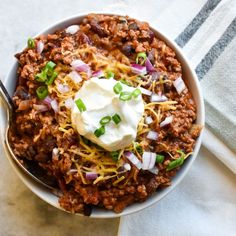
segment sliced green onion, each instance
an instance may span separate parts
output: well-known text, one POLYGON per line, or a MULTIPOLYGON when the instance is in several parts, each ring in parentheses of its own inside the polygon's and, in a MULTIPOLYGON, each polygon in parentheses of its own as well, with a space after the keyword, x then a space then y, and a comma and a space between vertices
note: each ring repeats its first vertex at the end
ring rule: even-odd
POLYGON ((127 101, 131 99, 132 97, 132 93, 131 92, 123 91, 125 92, 121 92, 119 98, 119 99, 123 101, 127 101))
POLYGON ((105 76, 107 79, 114 78, 114 73, 111 71, 106 71, 105 74, 105 76))
POLYGON ((36 74, 35 79, 39 82, 44 82, 48 85, 52 84, 53 82, 57 76, 58 75, 57 72, 54 71, 54 68, 56 65, 54 62, 50 61, 45 65, 45 66, 40 73, 36 74))
POLYGON ((41 86, 37 88, 36 91, 37 95, 40 100, 43 100, 46 96, 47 98, 48 93, 48 90, 46 86, 41 86))
POLYGON ((47 75, 46 71, 43 70, 41 73, 36 74, 35 79, 39 82, 45 82, 47 79, 47 75))
POLYGON ((135 98, 136 98, 141 94, 141 90, 137 88, 138 89, 136 89, 132 92, 132 96, 135 98))
POLYGON ((121 122, 121 118, 116 112, 116 114, 112 116, 112 119, 115 124, 119 124, 121 122))
POLYGON ((47 62, 47 63, 45 67, 47 69, 51 71, 53 70, 56 65, 54 62, 51 61, 47 62))
POLYGON ((118 161, 119 157, 119 151, 114 151, 110 152, 110 154, 111 156, 114 161, 118 161))
POLYGON ((119 94, 122 90, 122 86, 119 82, 117 83, 116 84, 113 88, 113 91, 117 94, 119 94))
POLYGON ((53 71, 53 72, 50 78, 46 80, 45 84, 50 85, 53 83, 58 74, 57 72, 53 71))
POLYGON ((35 48, 35 44, 34 40, 35 39, 29 38, 27 42, 29 48, 35 48))
POLYGON ((103 125, 108 124, 111 120, 111 116, 106 116, 104 117, 100 120, 100 124, 103 125))
POLYGON ((173 170, 173 169, 178 167, 182 165, 184 162, 184 158, 182 157, 179 158, 175 160, 170 162, 167 167, 166 170, 167 171, 173 170))
POLYGON ((95 130, 94 133, 96 137, 99 137, 105 133, 105 126, 101 126, 101 127, 95 130))
POLYGON ((164 155, 158 154, 156 156, 156 162, 159 163, 163 163, 164 159, 164 155))
POLYGON ((136 64, 139 64, 140 59, 142 59, 140 64, 143 65, 146 60, 147 56, 145 52, 141 52, 137 54, 136 60, 136 64))
POLYGON ((43 70, 46 72, 47 76, 51 77, 53 75, 54 69, 54 68, 56 65, 54 62, 51 61, 47 62, 47 63, 44 68, 43 70))
POLYGON ((81 112, 86 111, 86 107, 82 100, 80 98, 75 101, 75 102, 77 106, 80 111, 81 112))

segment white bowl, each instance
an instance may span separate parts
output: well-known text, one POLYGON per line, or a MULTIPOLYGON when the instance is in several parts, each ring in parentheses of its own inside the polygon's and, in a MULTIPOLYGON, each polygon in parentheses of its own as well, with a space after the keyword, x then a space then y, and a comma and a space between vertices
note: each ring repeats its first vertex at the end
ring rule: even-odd
MULTIPOLYGON (((185 163, 177 174, 172 180, 172 185, 162 190, 157 192, 148 198, 145 202, 141 203, 136 203, 131 205, 124 209, 124 211, 118 214, 111 211, 100 209, 94 208, 90 217, 95 218, 113 218, 122 216, 130 214, 139 211, 156 203, 173 190, 182 180, 189 170, 195 159, 199 151, 201 143, 201 134, 197 140, 194 150, 194 154, 190 158, 185 161, 185 163)), ((196 123, 202 126, 204 126, 205 113, 204 108, 203 97, 201 91, 199 82, 197 77, 194 71, 191 67, 189 62, 179 47, 171 40, 161 33, 156 29, 153 26, 152 29, 158 37, 164 41, 176 52, 178 60, 180 61, 183 69, 183 76, 192 94, 194 99, 197 106, 197 118, 196 123)), ((0 106, 0 116, 1 120, 0 124, 1 132, 1 138, 3 145, 5 148, 5 153, 15 171, 26 186, 39 197, 51 205, 63 210, 58 203, 58 198, 54 195, 49 190, 37 183, 28 176, 17 165, 10 156, 4 143, 4 136, 7 124, 6 113, 6 109, 2 106, 0 106)), ((80 23, 86 14, 71 17, 63 20, 51 26, 37 35, 52 33, 58 29, 62 29, 68 26, 73 24, 80 23)), ((5 85, 11 96, 14 92, 16 79, 17 61, 15 61, 9 73, 5 79, 5 85)))

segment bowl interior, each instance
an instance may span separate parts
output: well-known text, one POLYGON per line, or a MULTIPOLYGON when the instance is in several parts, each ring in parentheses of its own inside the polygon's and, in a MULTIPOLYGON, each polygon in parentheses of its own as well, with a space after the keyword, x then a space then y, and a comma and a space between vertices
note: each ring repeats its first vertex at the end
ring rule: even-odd
MULTIPOLYGON (((145 202, 141 203, 137 203, 130 206, 125 209, 122 213, 118 214, 113 212, 100 209, 94 209, 90 217, 101 218, 110 218, 117 217, 133 213, 152 205, 157 202, 161 199, 177 186, 177 185, 183 178, 186 174, 196 157, 200 148, 201 140, 201 134, 197 140, 194 150, 194 154, 186 162, 181 169, 177 174, 172 180, 172 185, 154 194, 148 198, 145 202)), ((155 28, 156 27, 151 27, 157 36, 164 41, 176 52, 178 60, 181 62, 183 70, 183 77, 189 88, 192 94, 197 106, 197 119, 196 123, 203 126, 204 124, 204 108, 203 99, 200 88, 199 82, 195 73, 191 68, 186 58, 183 54, 178 46, 155 28)), ((1 120, 0 124, 1 132, 1 139, 7 156, 14 169, 20 178, 31 191, 32 191, 39 197, 50 204, 58 208, 63 210, 58 203, 58 198, 47 189, 34 181, 21 170, 16 164, 10 156, 4 144, 7 118, 6 111, 5 107, 0 106, 0 116, 1 120)), ((72 24, 77 24, 81 22, 85 15, 78 15, 64 20, 57 23, 37 35, 52 33, 59 29, 62 29, 72 24)), ((9 73, 5 79, 5 85, 7 89, 12 96, 15 88, 16 82, 17 61, 15 61, 9 73)))

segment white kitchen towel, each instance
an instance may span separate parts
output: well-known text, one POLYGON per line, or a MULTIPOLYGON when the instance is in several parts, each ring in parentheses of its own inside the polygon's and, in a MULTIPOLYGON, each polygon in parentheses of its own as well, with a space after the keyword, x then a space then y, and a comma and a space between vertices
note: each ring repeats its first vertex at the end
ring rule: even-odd
POLYGON ((121 217, 119 232, 119 236, 140 235, 180 236, 219 235, 236 235, 236 199, 235 195, 236 183, 236 176, 232 174, 236 172, 236 134, 235 130, 236 126, 236 49, 236 0, 230 0, 187 1, 180 0, 170 2, 162 8, 161 16, 155 26, 161 29, 176 41, 190 60, 199 78, 203 90, 206 109, 206 128, 203 138, 203 144, 207 149, 201 148, 199 157, 182 183, 171 193, 167 197, 148 209, 129 216, 121 217), (216 157, 222 161, 232 172, 213 160, 216 157), (191 7, 185 8, 190 5, 198 10, 197 14, 191 7))
POLYGON ((201 148, 200 154, 189 172, 180 184, 170 193, 166 197, 156 204, 135 214, 120 218, 119 236, 225 236, 235 236, 236 228, 236 182, 235 175, 219 162, 214 160, 215 157, 205 148, 201 148))

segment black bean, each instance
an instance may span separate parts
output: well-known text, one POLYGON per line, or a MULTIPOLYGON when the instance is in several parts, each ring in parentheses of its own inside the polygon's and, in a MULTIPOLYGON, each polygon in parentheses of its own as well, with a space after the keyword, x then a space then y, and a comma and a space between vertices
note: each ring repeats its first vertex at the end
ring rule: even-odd
POLYGON ((132 54, 133 52, 134 54, 135 50, 131 45, 127 44, 122 47, 122 52, 127 56, 133 55, 132 54))
POLYGON ((34 159, 38 162, 44 163, 50 160, 51 158, 52 157, 48 154, 44 153, 40 153, 36 155, 35 155, 34 159))
POLYGON ((96 20, 92 20, 90 24, 91 25, 91 29, 100 36, 103 37, 107 36, 108 35, 104 28, 101 27, 96 20))
POLYGON ((129 30, 138 30, 139 28, 137 24, 138 23, 133 22, 135 23, 131 23, 129 26, 129 30))
POLYGON ((79 33, 78 39, 79 43, 84 44, 84 43, 91 44, 91 40, 90 39, 85 33, 81 33, 80 35, 79 33))

